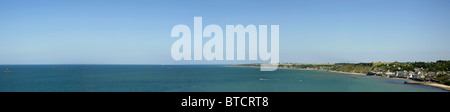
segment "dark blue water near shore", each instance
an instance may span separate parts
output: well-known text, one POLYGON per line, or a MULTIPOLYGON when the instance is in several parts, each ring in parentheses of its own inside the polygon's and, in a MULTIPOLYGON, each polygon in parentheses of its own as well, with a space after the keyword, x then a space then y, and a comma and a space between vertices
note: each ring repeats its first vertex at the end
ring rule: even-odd
POLYGON ((323 71, 301 70, 285 70, 279 69, 273 72, 262 72, 257 68, 230 67, 226 67, 218 65, 1 65, 0 71, 8 69, 12 73, 0 73, 0 92, 21 92, 25 91, 30 92, 51 92, 55 91, 62 92, 91 92, 100 91, 113 92, 117 91, 160 92, 265 92, 360 92, 386 92, 446 92, 438 88, 416 85, 403 84, 404 80, 382 78, 327 72, 323 71))

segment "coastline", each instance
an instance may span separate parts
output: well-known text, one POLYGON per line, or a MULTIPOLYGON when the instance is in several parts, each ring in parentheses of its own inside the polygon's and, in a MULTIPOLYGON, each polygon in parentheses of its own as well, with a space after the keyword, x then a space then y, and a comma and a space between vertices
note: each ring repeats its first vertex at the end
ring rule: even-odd
POLYGON ((412 81, 407 81, 403 83, 408 84, 412 84, 421 85, 433 87, 440 88, 445 90, 450 91, 450 86, 449 86, 442 84, 436 83, 426 82, 412 81))
MULTIPOLYGON (((448 91, 450 91, 450 86, 442 84, 432 82, 428 82, 420 81, 422 82, 411 80, 412 79, 400 78, 396 78, 382 77, 382 78, 396 79, 399 80, 405 80, 404 84, 410 84, 421 85, 426 86, 433 87, 441 89, 448 91)), ((344 72, 340 71, 325 70, 315 69, 309 69, 291 68, 277 68, 280 69, 285 69, 302 70, 309 70, 322 71, 338 73, 346 74, 361 75, 367 76, 367 74, 361 73, 344 72)), ((259 68, 259 66, 247 66, 235 65, 231 65, 229 66, 224 66, 227 67, 240 67, 255 68, 259 68)), ((380 77, 382 76, 372 76, 375 77, 380 77)))
MULTIPOLYGON (((405 80, 404 84, 412 84, 428 86, 433 87, 439 88, 445 90, 450 91, 450 86, 446 85, 433 82, 420 81, 416 81, 411 79, 405 78, 394 78, 378 76, 374 76, 372 77, 377 77, 393 79, 401 80, 405 80)), ((334 71, 327 71, 330 72, 341 73, 348 74, 363 75, 367 76, 366 74, 360 73, 352 73, 348 72, 334 71)))

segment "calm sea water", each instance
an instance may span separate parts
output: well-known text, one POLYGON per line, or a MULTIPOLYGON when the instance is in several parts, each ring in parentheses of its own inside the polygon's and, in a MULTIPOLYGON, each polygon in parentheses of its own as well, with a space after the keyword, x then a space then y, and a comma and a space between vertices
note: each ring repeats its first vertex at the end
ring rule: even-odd
POLYGON ((444 92, 446 91, 437 88, 418 85, 411 85, 403 84, 404 80, 392 79, 326 72, 322 71, 300 70, 285 70, 279 69, 273 72, 262 72, 257 68, 249 68, 216 66, 184 65, 177 66, 173 65, 168 66, 160 65, 2 65, 0 69, 2 71, 8 68, 12 73, 0 73, 0 91, 3 92, 15 91, 48 92, 58 91, 65 92, 79 91, 83 92, 98 91, 105 91, 109 92, 122 91, 155 92, 357 92, 361 91, 378 92, 444 92))

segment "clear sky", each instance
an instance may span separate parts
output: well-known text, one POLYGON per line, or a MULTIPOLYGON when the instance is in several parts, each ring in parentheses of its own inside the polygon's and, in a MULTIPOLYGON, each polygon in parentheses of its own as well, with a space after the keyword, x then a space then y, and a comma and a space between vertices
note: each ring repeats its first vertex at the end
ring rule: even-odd
POLYGON ((193 30, 193 16, 203 16, 203 26, 210 24, 218 24, 225 30, 225 25, 243 24, 266 25, 280 25, 280 62, 320 63, 396 61, 427 61, 450 60, 450 0, 288 0, 256 0, 252 1, 228 0, 181 0, 177 1, 167 0, 27 0, 0 0, 0 64, 186 64, 223 63, 249 63, 245 61, 173 61, 170 52, 172 44, 178 39, 170 37, 172 27, 178 24, 186 24, 193 30))

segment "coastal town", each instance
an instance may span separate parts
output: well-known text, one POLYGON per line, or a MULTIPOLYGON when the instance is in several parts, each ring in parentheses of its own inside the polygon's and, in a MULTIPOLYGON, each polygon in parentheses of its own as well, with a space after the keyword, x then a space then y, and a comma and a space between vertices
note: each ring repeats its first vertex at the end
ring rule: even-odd
POLYGON ((371 72, 367 73, 367 75, 374 75, 383 77, 394 78, 403 78, 417 80, 422 81, 439 82, 437 79, 439 75, 450 75, 449 72, 445 71, 439 71, 435 72, 431 71, 428 72, 426 71, 422 68, 414 68, 414 71, 409 71, 405 70, 401 71, 392 71, 386 70, 388 71, 382 70, 375 70, 371 72))
MULTIPOLYGON (((317 70, 324 71, 345 73, 379 77, 394 78, 407 79, 412 81, 406 81, 405 84, 416 84, 436 87, 441 88, 446 90, 450 90, 450 61, 439 60, 435 62, 383 62, 361 63, 306 63, 282 63, 279 65, 279 69, 289 69, 312 70, 317 70)), ((245 67, 259 67, 259 64, 248 64, 244 65, 239 65, 245 67)))

